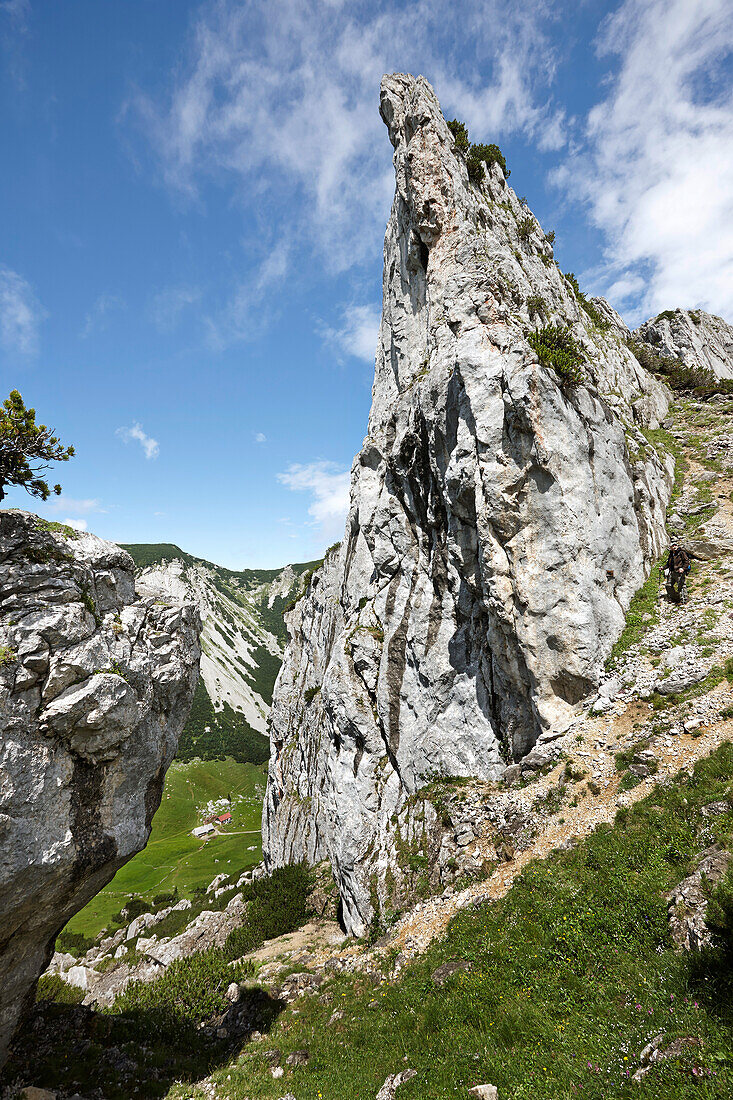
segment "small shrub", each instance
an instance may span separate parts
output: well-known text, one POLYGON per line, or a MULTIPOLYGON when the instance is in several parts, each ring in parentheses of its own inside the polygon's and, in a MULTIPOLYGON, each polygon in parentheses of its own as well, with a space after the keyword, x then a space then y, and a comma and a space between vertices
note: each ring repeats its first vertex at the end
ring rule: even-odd
POLYGON ((679 310, 665 310, 656 316, 655 321, 668 320, 674 320, 679 310))
MULTIPOLYGON (((160 939, 174 937, 182 933, 192 919, 192 915, 190 910, 174 910, 163 919, 153 926, 151 931, 160 939)), ((206 909, 214 909, 214 904, 207 904, 206 909)), ((146 932, 145 935, 151 934, 146 932)))
POLYGON ((733 393, 733 387, 730 382, 726 385, 725 380, 718 380, 712 371, 688 367, 678 359, 661 354, 645 343, 639 341, 631 340, 628 345, 631 351, 641 366, 652 373, 662 377, 665 382, 674 390, 680 392, 691 392, 699 396, 709 396, 715 393, 733 393))
POLYGON ((266 940, 294 931, 305 923, 309 915, 308 896, 311 886, 311 874, 304 862, 277 869, 269 876, 245 886, 242 892, 245 900, 249 902, 245 924, 230 933, 224 945, 226 959, 233 960, 258 948, 266 940))
POLYGON ((553 230, 546 234, 545 233, 545 238, 548 243, 552 246, 554 245, 556 237, 555 231, 553 230))
POLYGON ((573 767, 569 760, 565 765, 563 773, 565 779, 572 782, 578 782, 585 777, 586 773, 583 769, 573 767))
POLYGON ((57 974, 44 975, 39 978, 36 991, 36 1002, 51 1002, 70 1005, 81 1003, 85 995, 85 991, 66 982, 57 974))
POLYGON ((148 1025, 160 1034, 176 1038, 181 1029, 211 1017, 220 1012, 228 1005, 224 994, 235 975, 224 952, 219 949, 210 949, 173 962, 159 979, 153 982, 133 981, 116 1000, 114 1006, 115 1014, 135 1015, 141 1013, 147 1013, 148 1025))
POLYGON ((517 230, 520 241, 525 242, 530 240, 535 224, 535 219, 530 215, 526 215, 518 224, 517 230))
POLYGON ((164 893, 160 893, 154 896, 153 901, 154 906, 166 907, 167 906, 176 904, 179 898, 177 885, 172 892, 164 893))
POLYGON ((61 953, 71 954, 78 957, 85 955, 87 951, 93 947, 95 942, 92 938, 86 936, 80 933, 63 930, 56 939, 55 950, 61 953))
POLYGON ((705 917, 705 922, 715 944, 722 949, 728 957, 733 958, 733 878, 729 875, 712 890, 705 917))
POLYGON ((499 164, 502 169, 505 178, 509 178, 510 172, 507 168, 505 158, 496 144, 475 144, 471 144, 466 160, 469 179, 472 184, 479 185, 483 182, 484 164, 490 166, 495 163, 499 164))
POLYGON ((585 379, 581 366, 585 360, 581 349, 567 328, 551 325, 529 334, 528 340, 542 365, 553 368, 559 376, 563 386, 572 386, 581 384, 585 379))
POLYGON ((148 903, 142 898, 138 896, 132 896, 128 900, 123 908, 114 915, 112 919, 112 923, 120 925, 129 923, 143 913, 149 911, 150 907, 148 903))
POLYGON ((464 123, 456 119, 454 119, 446 123, 454 139, 454 143, 457 150, 465 155, 468 154, 470 145, 467 127, 464 123))
POLYGON ((0 668, 4 667, 12 663, 17 659, 17 655, 10 645, 0 645, 0 668))
POLYGON ((310 704, 316 696, 321 690, 321 685, 316 685, 306 690, 304 694, 306 705, 310 705, 310 704))
POLYGON ((528 312, 531 317, 538 315, 542 317, 546 316, 547 308, 544 298, 540 295, 530 295, 527 299, 526 304, 528 312))

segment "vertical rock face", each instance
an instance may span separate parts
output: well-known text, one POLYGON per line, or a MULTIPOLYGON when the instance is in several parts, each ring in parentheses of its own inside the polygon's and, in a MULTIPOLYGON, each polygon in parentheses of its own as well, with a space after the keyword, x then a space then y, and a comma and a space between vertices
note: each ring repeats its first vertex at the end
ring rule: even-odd
POLYGON ((566 724, 576 704, 592 689, 624 621, 624 612, 662 546, 673 462, 650 445, 640 429, 656 427, 667 409, 666 391, 641 368, 624 344, 623 324, 606 304, 592 315, 553 262, 551 246, 534 217, 508 187, 498 164, 486 169, 482 185, 472 185, 430 85, 422 78, 393 74, 382 82, 381 109, 395 152, 396 191, 384 246, 383 308, 368 434, 352 469, 350 510, 343 545, 331 553, 288 619, 291 639, 277 684, 271 720, 272 754, 264 817, 264 846, 269 864, 330 857, 341 889, 346 926, 360 934, 399 876, 397 853, 414 840, 413 795, 436 775, 500 777, 508 763, 528 752, 543 731, 566 724), (585 384, 568 386, 551 367, 540 365, 527 336, 547 325, 567 327, 584 350, 585 384))
POLYGON ((55 937, 74 913, 84 906, 147 841, 153 815, 159 804, 165 775, 190 706, 199 666, 198 617, 194 607, 174 606, 135 590, 133 560, 117 546, 46 523, 22 511, 0 511, 0 1066, 20 1016, 52 954, 55 937))
POLYGON ((733 328, 721 318, 703 311, 678 309, 664 312, 646 322, 635 331, 634 336, 649 345, 660 354, 680 360, 688 367, 712 372, 718 379, 733 379, 733 328))

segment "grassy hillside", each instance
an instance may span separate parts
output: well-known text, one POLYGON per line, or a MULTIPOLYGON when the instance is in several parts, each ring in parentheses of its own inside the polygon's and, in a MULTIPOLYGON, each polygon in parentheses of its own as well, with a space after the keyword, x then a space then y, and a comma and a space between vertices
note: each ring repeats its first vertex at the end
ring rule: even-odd
POLYGON ((174 762, 167 775, 161 806, 154 817, 152 833, 147 847, 122 868, 109 885, 72 919, 66 929, 92 936, 104 928, 130 895, 138 894, 150 901, 156 893, 172 891, 176 886, 181 897, 191 897, 196 887, 205 886, 223 870, 232 875, 261 861, 261 842, 260 829, 262 796, 266 775, 265 767, 228 760, 221 761, 174 762), (190 835, 191 829, 201 823, 206 803, 232 795, 232 821, 224 835, 202 840, 190 835))
POLYGON ((163 544, 119 544, 131 555, 137 569, 143 569, 166 560, 182 559, 186 564, 190 564, 195 560, 175 544, 161 543, 163 544))
MULTIPOLYGON (((465 911, 452 922, 447 936, 393 981, 346 973, 320 986, 317 996, 284 1011, 268 1037, 267 1048, 310 1051, 309 1065, 275 1082, 255 1043, 245 1048, 245 1056, 214 1075, 224 1097, 278 1098, 290 1089, 297 1097, 350 1100, 374 1097, 388 1074, 414 1067, 418 1075, 399 1089, 400 1100, 439 1100, 466 1095, 468 1087, 487 1080, 498 1086, 499 1096, 513 1100, 603 1100, 610 1097, 668 1100, 733 1096, 733 977, 730 957, 723 946, 692 955, 674 950, 667 921, 667 894, 694 866, 699 851, 714 842, 733 843, 733 749, 729 742, 694 770, 617 815, 615 826, 602 826, 577 848, 531 864, 503 899, 465 911), (656 1035, 687 1039, 678 1056, 659 1062, 640 1083, 631 1081, 644 1046, 656 1035), (463 967, 441 985, 431 976, 446 961, 463 967), (706 817, 701 808, 727 799, 728 812, 706 817), (336 1007, 344 1016, 329 1024, 336 1007)), ((192 1089, 173 1086, 168 1097, 191 1097, 192 1089)))
POLYGON ((223 760, 228 756, 240 763, 264 764, 269 758, 269 738, 251 728, 242 715, 235 711, 225 702, 221 711, 215 711, 203 680, 199 679, 194 696, 191 711, 179 741, 177 760, 187 762, 197 757, 203 760, 223 760))

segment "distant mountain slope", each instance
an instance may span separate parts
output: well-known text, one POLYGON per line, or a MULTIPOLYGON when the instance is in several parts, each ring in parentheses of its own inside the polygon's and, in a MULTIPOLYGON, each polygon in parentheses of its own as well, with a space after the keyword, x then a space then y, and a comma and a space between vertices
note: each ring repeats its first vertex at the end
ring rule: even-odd
POLYGON ((179 744, 179 759, 189 759, 196 755, 208 758, 229 755, 244 761, 262 762, 269 753, 265 732, 275 679, 280 667, 286 635, 283 613, 289 602, 300 596, 306 577, 320 562, 292 564, 280 569, 234 571, 188 554, 175 544, 124 544, 135 562, 139 581, 164 599, 193 601, 198 607, 202 621, 201 678, 190 717, 179 744))

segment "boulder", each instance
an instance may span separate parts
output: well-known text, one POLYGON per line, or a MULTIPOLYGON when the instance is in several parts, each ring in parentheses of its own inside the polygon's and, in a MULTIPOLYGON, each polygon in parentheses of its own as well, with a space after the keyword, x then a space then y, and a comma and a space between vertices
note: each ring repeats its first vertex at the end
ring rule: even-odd
POLYGON ((466 972, 470 970, 470 964, 464 960, 449 960, 440 966, 432 973, 431 978, 434 984, 442 987, 454 974, 462 972, 466 972))
POLYGON ((656 1036, 645 1046, 640 1055, 640 1064, 632 1079, 637 1082, 641 1081, 648 1075, 655 1064, 682 1056, 702 1047, 702 1041, 697 1037, 679 1037, 670 1041, 664 1032, 656 1036))
POLYGON ((705 921, 708 902, 708 888, 720 881, 725 875, 732 857, 730 852, 718 845, 714 845, 702 853, 695 871, 684 879, 672 892, 668 900, 668 917, 672 938, 677 946, 689 950, 698 950, 710 943, 710 936, 705 921))
POLYGON ((388 1076, 383 1085, 376 1096, 376 1100, 394 1100, 396 1091, 401 1085, 410 1080, 417 1075, 417 1071, 413 1069, 409 1069, 396 1074, 388 1076))
MULTIPOLYGON (((165 777, 189 709, 198 673, 198 617, 193 607, 161 606, 152 595, 135 591, 133 560, 125 551, 96 537, 53 526, 22 510, 0 510, 0 643, 7 648, 0 667, 0 817, 3 824, 3 856, 0 866, 0 919, 5 947, 0 955, 0 1066, 25 1007, 31 1005, 36 981, 51 960, 58 932, 147 841, 165 777)), ((86 988, 91 979, 84 966, 62 966, 66 979, 86 988)))
POLYGON ((97 972, 92 968, 81 965, 76 965, 69 968, 63 975, 64 979, 68 984, 87 992, 90 990, 98 977, 97 972))
POLYGON ((656 689, 659 694, 666 695, 676 695, 700 682, 705 679, 706 673, 704 669, 693 665, 676 670, 672 675, 657 684, 656 689))

